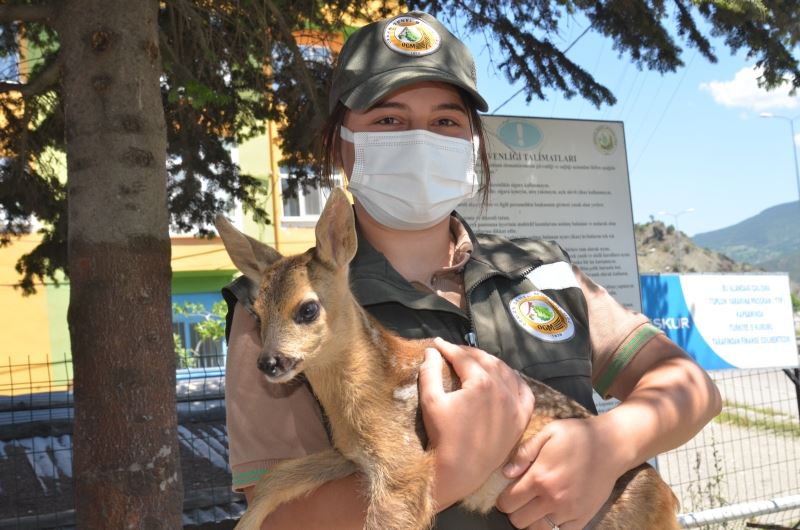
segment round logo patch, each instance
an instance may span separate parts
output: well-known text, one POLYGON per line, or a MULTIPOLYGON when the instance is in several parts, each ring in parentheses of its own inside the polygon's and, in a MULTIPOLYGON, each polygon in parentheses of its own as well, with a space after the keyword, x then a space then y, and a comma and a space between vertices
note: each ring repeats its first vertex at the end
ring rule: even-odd
POLYGON ((399 16, 388 23, 384 32, 384 42, 393 50, 404 55, 415 56, 423 56, 435 52, 441 46, 441 38, 434 28, 420 19, 409 16, 399 16))
POLYGON ((569 339, 575 334, 575 327, 572 318, 552 300, 546 295, 538 290, 515 297, 509 305, 511 313, 515 320, 525 331, 542 340, 549 342, 561 342, 569 339))
POLYGON ((598 151, 606 155, 612 154, 616 149, 618 141, 614 132, 609 126, 601 126, 596 128, 593 135, 593 141, 598 151))

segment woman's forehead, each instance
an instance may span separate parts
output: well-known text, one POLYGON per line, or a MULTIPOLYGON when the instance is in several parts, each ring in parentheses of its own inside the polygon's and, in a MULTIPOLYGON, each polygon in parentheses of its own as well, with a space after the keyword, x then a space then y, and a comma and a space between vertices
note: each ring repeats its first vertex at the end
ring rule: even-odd
POLYGON ((448 83, 437 81, 423 81, 406 85, 390 93, 379 101, 376 106, 383 102, 392 100, 413 98, 424 92, 429 96, 433 96, 460 101, 462 96, 456 86, 448 83))
POLYGON ((432 111, 444 109, 457 110, 467 113, 468 112, 461 94, 455 86, 441 82, 419 82, 401 88, 389 94, 365 111, 349 111, 347 113, 366 114, 376 110, 389 108, 406 109, 413 111, 432 111))

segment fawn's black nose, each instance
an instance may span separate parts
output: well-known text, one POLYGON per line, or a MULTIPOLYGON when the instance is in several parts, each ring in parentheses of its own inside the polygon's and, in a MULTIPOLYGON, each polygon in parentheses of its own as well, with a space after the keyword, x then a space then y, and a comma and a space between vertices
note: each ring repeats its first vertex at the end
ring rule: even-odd
POLYGON ((258 369, 269 377, 278 377, 290 371, 297 364, 295 360, 289 358, 281 354, 275 354, 271 355, 264 355, 260 356, 257 363, 258 369))
POLYGON ((268 357, 260 357, 258 360, 258 368, 264 373, 270 376, 276 376, 280 370, 282 363, 279 357, 275 356, 270 356, 268 357))

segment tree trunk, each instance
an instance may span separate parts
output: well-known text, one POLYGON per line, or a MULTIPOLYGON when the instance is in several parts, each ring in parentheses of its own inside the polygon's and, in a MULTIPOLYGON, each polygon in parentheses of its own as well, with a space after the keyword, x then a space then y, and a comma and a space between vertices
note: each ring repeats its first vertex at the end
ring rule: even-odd
POLYGON ((170 249, 166 192, 166 133, 159 84, 161 69, 158 42, 158 0, 69 0, 61 3, 56 23, 61 39, 68 174, 68 262, 71 286, 68 318, 74 365, 75 428, 73 465, 76 491, 77 527, 83 529, 175 529, 181 527, 182 495, 175 400, 175 358, 171 328, 170 278, 170 249))

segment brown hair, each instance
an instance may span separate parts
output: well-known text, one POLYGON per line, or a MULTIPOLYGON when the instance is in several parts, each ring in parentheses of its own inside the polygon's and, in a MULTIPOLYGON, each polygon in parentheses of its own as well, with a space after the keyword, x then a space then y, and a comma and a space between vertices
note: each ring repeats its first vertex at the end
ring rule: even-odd
MULTIPOLYGON (((340 129, 348 109, 340 100, 321 128, 320 176, 320 184, 331 189, 337 170, 341 167, 340 152, 341 146, 340 129)), ((470 130, 473 137, 477 137, 479 142, 478 154, 480 169, 480 185, 481 203, 483 207, 487 206, 490 187, 491 175, 488 156, 486 148, 486 139, 480 115, 477 108, 469 95, 463 90, 458 88, 462 101, 467 108, 470 130)))

